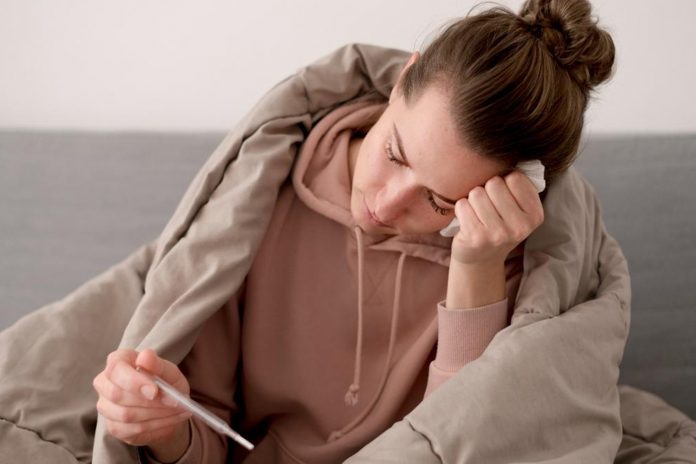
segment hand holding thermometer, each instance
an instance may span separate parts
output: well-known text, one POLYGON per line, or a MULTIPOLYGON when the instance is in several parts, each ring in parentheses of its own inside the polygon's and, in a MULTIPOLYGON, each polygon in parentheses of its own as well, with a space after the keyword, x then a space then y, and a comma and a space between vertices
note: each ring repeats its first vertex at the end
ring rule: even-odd
POLYGON ((230 437, 249 450, 254 450, 254 445, 243 437, 237 432, 232 429, 226 422, 214 414, 208 411, 201 405, 182 393, 158 376, 151 376, 152 380, 164 393, 168 395, 176 401, 182 406, 204 422, 217 432, 230 437))

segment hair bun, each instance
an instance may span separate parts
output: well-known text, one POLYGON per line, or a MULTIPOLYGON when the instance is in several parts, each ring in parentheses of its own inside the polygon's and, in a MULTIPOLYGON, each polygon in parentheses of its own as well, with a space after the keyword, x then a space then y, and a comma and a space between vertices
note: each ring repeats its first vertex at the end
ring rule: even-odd
POLYGON ((526 24, 530 32, 544 43, 561 67, 567 70, 571 76, 585 92, 589 92, 593 87, 605 81, 610 77, 615 57, 615 47, 610 34, 597 26, 597 20, 591 16, 591 6, 588 0, 527 0, 522 6, 519 16, 526 24))

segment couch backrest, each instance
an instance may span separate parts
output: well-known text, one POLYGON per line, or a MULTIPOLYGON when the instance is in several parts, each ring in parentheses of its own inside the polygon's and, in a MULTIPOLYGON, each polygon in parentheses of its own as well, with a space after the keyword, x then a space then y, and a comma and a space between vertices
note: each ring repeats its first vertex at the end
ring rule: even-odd
POLYGON ((611 136, 595 137, 584 144, 576 165, 598 192, 607 229, 619 242, 628 261, 632 285, 632 323, 619 381, 657 394, 692 417, 696 416, 696 297, 696 135, 662 136, 611 136))

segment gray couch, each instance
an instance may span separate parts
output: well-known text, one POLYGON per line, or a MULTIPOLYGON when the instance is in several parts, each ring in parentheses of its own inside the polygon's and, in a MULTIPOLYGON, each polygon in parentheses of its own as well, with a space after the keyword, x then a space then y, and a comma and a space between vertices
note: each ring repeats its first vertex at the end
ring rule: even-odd
MULTIPOLYGON (((155 134, 111 133, 107 134, 0 132, 0 263, 0 331, 34 309, 58 299, 129 254, 145 242, 155 238, 166 223, 195 173, 222 138, 223 134, 155 134), (43 282, 39 288, 27 282, 43 282)), ((619 381, 655 393, 693 418, 696 414, 696 214, 696 190, 690 182, 696 178, 696 136, 594 136, 584 143, 576 166, 598 190, 608 231, 618 239, 629 262, 633 288, 632 324, 619 381)))

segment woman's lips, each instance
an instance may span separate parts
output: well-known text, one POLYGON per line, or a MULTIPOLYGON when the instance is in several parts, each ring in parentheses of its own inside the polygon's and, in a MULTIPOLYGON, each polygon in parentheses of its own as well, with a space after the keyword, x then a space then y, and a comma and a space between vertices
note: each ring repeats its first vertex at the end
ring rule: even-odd
POLYGON ((380 221, 369 208, 365 199, 364 200, 365 208, 368 214, 368 218, 370 219, 372 223, 378 226, 385 227, 391 227, 386 224, 380 221))

